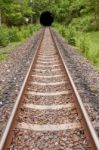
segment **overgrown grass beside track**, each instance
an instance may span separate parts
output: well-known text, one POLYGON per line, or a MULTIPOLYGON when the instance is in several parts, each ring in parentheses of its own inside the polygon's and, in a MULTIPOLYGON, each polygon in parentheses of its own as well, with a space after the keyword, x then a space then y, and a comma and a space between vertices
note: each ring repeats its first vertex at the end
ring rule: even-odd
POLYGON ((0 29, 0 62, 4 61, 7 57, 8 58, 9 53, 14 49, 16 49, 14 48, 22 43, 28 38, 33 35, 33 33, 37 31, 40 27, 40 25, 29 25, 27 26, 21 26, 20 28, 16 27, 13 27, 9 28, 6 26, 1 26, 0 29))
POLYGON ((87 31, 77 30, 75 26, 67 26, 56 23, 52 26, 54 26, 55 30, 57 30, 65 39, 68 43, 77 48, 79 52, 85 56, 89 61, 97 67, 99 68, 99 31, 87 31))
POLYGON ((9 43, 8 46, 4 47, 1 47, 0 50, 0 62, 2 62, 7 59, 11 51, 13 50, 23 42, 21 41, 19 42, 17 42, 9 43))

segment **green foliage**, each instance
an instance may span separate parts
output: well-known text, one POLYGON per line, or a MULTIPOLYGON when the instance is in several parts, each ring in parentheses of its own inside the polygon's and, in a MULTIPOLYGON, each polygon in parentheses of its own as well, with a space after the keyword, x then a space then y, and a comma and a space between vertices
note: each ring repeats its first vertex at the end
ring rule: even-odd
POLYGON ((8 25, 17 25, 15 26, 20 25, 22 25, 26 23, 25 18, 27 18, 27 16, 30 20, 32 13, 32 9, 29 5, 29 1, 27 0, 21 0, 23 1, 15 0, 17 1, 10 0, 6 1, 8 0, 1 0, 1 4, 0 2, 1 6, 0 4, 1 13, 4 19, 3 18, 5 24, 6 23, 8 25))
POLYGON ((87 56, 88 55, 89 47, 89 41, 88 40, 85 36, 81 38, 80 41, 80 46, 81 52, 87 56))
POLYGON ((0 10, 2 11, 1 14, 3 15, 4 21, 7 25, 16 25, 16 26, 25 24, 26 22, 25 18, 29 18, 29 22, 31 22, 31 16, 33 21, 33 22, 37 22, 42 11, 51 11, 55 17, 55 19, 56 21, 65 25, 68 25, 72 23, 73 21, 75 24, 77 18, 82 17, 82 21, 81 19, 78 23, 78 26, 76 23, 77 28, 82 30, 84 31, 95 30, 99 30, 99 0, 59 0, 52 0, 54 1, 46 0, 42 0, 44 1, 38 0, 31 0, 33 1, 27 0, 0 0, 0 10), (91 25, 91 29, 90 27, 91 25))
POLYGON ((23 26, 22 28, 21 26, 20 33, 21 38, 26 38, 30 36, 30 34, 29 27, 25 26, 23 26))
POLYGON ((9 28, 5 26, 1 26, 0 29, 0 46, 6 46, 11 42, 17 42, 29 37, 33 34, 33 32, 37 31, 37 30, 41 27, 37 25, 33 26, 35 25, 28 25, 30 26, 24 25, 26 26, 21 26, 20 28, 16 27, 13 27, 9 28))
POLYGON ((92 63, 99 67, 99 49, 97 49, 94 51, 91 50, 91 48, 88 52, 87 57, 91 62, 94 62, 92 63))
POLYGON ((78 48, 80 52, 89 60, 94 64, 95 64, 95 66, 99 67, 99 31, 97 32, 93 31, 95 32, 92 31, 88 32, 83 32, 80 30, 76 30, 75 27, 76 29, 75 25, 64 26, 57 23, 54 23, 53 26, 66 40, 68 43, 77 47, 78 47, 77 50, 78 48), (73 42, 75 43, 72 43, 72 37, 74 40, 73 42))
POLYGON ((67 31, 67 36, 66 37, 68 41, 68 43, 75 46, 76 45, 75 34, 75 30, 76 29, 72 28, 69 27, 67 31))
POLYGON ((1 28, 0 26, 0 46, 4 46, 4 47, 8 45, 9 42, 8 29, 6 26, 2 26, 1 28))
POLYGON ((17 27, 11 27, 13 28, 9 29, 9 38, 10 42, 16 42, 22 40, 19 38, 21 38, 19 34, 19 31, 17 27))
POLYGON ((30 25, 26 26, 27 25, 23 26, 20 28, 20 35, 22 39, 23 37, 23 39, 28 37, 32 35, 33 33, 33 32, 37 31, 40 27, 39 25, 30 25))
POLYGON ((72 26, 76 28, 76 30, 81 31, 85 31, 83 32, 87 31, 86 32, 94 30, 92 23, 93 23, 94 18, 93 14, 89 14, 91 15, 81 16, 83 17, 74 18, 71 23, 70 26, 72 26))
POLYGON ((64 38, 66 35, 66 31, 64 27, 63 28, 59 28, 60 35, 61 34, 64 38))
POLYGON ((72 45, 76 45, 76 41, 75 36, 76 33, 75 28, 71 27, 67 27, 62 25, 60 25, 56 23, 56 24, 53 25, 54 29, 55 27, 59 33, 66 39, 68 43, 72 45))
POLYGON ((0 0, 0 8, 1 20, 0 22, 4 23, 9 26, 17 26, 20 28, 14 28, 10 29, 6 28, 0 29, 0 44, 1 46, 5 46, 10 42, 21 40, 28 37, 36 30, 37 30, 37 27, 31 26, 33 25, 26 26, 26 24, 30 23, 33 19, 33 23, 34 23, 38 22, 41 12, 46 10, 52 12, 55 18, 55 21, 61 24, 62 25, 56 24, 53 25, 67 41, 69 44, 80 47, 81 48, 81 52, 90 60, 94 63, 99 63, 99 41, 97 42, 95 41, 99 38, 99 34, 96 40, 95 36, 96 36, 96 32, 94 38, 93 37, 92 36, 90 40, 86 37, 87 38, 83 37, 86 36, 88 32, 91 32, 90 36, 94 34, 93 31, 95 31, 99 31, 99 0, 52 0, 54 1, 46 0, 42 0, 44 1, 38 0, 33 0, 30 4, 30 0, 0 0), (30 22, 26 22, 26 18, 28 18, 30 22), (25 25, 24 26, 21 27, 21 25, 25 25), (95 39, 94 43, 93 41, 95 39), (93 52, 94 49, 94 54, 93 52))

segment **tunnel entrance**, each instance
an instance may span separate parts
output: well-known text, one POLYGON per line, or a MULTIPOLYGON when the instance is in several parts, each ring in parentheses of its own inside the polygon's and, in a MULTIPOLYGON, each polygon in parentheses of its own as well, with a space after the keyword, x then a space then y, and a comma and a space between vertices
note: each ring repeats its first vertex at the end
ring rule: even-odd
POLYGON ((44 11, 46 12, 42 12, 40 16, 40 23, 44 26, 51 26, 54 20, 54 18, 52 14, 53 13, 48 12, 50 11, 44 11))

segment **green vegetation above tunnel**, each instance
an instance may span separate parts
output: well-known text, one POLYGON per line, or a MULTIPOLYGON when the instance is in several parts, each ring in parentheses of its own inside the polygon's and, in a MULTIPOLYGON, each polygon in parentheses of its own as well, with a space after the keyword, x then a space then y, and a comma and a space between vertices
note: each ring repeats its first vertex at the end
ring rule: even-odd
MULTIPOLYGON (((80 17, 85 17, 84 24, 87 27, 81 29, 83 30, 99 30, 99 0, 74 0, 52 0, 54 1, 48 0, 22 0, 24 1, 16 0, 0 0, 0 18, 1 23, 4 23, 8 25, 18 25, 28 23, 34 23, 38 22, 40 15, 43 11, 49 11, 53 14, 54 14, 56 21, 62 24, 68 25, 69 24, 75 19, 79 18, 80 17), (89 17, 86 17, 87 16, 89 17)), ((77 29, 79 29, 78 25, 77 27, 76 25, 77 29)))
MULTIPOLYGON (((41 0, 21 0, 23 1, 17 0, 0 0, 0 25, 3 25, 4 29, 4 30, 1 29, 4 34, 0 34, 1 43, 5 44, 6 46, 8 41, 7 37, 10 35, 6 36, 8 29, 6 29, 5 25, 11 28, 11 26, 16 26, 16 30, 20 31, 21 30, 21 26, 26 25, 32 24, 34 25, 39 22, 41 13, 45 11, 50 11, 54 16, 54 18, 55 22, 59 25, 55 25, 55 28, 65 37, 68 42, 74 46, 79 47, 81 52, 90 60, 94 63, 94 64, 99 66, 99 40, 98 42, 99 36, 99 0, 41 0), (2 43, 2 41, 3 37, 4 39, 2 43)), ((15 29, 13 28, 14 33, 15 33, 15 29)))

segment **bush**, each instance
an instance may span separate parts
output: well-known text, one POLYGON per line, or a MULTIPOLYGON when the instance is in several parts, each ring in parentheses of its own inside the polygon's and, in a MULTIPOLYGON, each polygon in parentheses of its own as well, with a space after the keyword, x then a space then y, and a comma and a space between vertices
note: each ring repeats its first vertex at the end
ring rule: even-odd
POLYGON ((30 30, 30 27, 28 26, 22 26, 20 31, 20 35, 22 38, 26 38, 30 36, 32 31, 33 34, 32 30, 31 32, 30 30))
POLYGON ((94 18, 93 14, 89 14, 82 16, 83 17, 74 18, 70 24, 71 26, 75 27, 78 31, 82 31, 86 32, 94 30, 94 28, 92 24, 94 19, 94 18))
POLYGON ((27 26, 23 26, 21 29, 20 35, 21 33, 22 38, 25 38, 29 37, 29 32, 26 27, 27 26))
POLYGON ((99 64, 99 49, 98 49, 93 52, 92 49, 89 49, 87 56, 88 59, 95 64, 99 64))
POLYGON ((32 35, 34 33, 32 32, 38 31, 36 30, 40 28, 40 26, 36 25, 29 25, 27 26, 22 26, 20 30, 20 35, 22 38, 26 38, 32 35))
POLYGON ((29 34, 32 35, 35 29, 34 29, 32 25, 30 25, 28 26, 29 34))
POLYGON ((1 26, 0 29, 0 46, 3 46, 4 47, 8 45, 10 41, 11 42, 16 42, 21 41, 21 40, 31 36, 33 33, 33 32, 37 31, 40 27, 39 25, 24 25, 26 26, 21 26, 20 29, 17 27, 13 27, 9 28, 5 26, 1 26))
POLYGON ((13 28, 9 29, 9 38, 10 42, 16 42, 21 40, 21 38, 19 34, 19 31, 17 27, 11 27, 13 28))
POLYGON ((69 27, 67 31, 67 33, 66 37, 68 41, 68 43, 75 46, 76 44, 75 33, 76 33, 74 28, 69 27))
POLYGON ((1 26, 0 29, 0 46, 3 46, 4 47, 8 45, 9 43, 8 30, 9 29, 5 26, 1 26))
POLYGON ((89 47, 89 42, 87 38, 83 37, 82 38, 80 41, 80 46, 81 52, 87 56, 88 55, 89 47))
POLYGON ((65 29, 64 28, 60 28, 59 30, 60 34, 64 37, 66 37, 65 29))
POLYGON ((75 28, 61 25, 57 24, 59 23, 54 23, 53 26, 67 41, 68 43, 75 46, 76 45, 76 41, 75 36, 76 32, 75 28))

